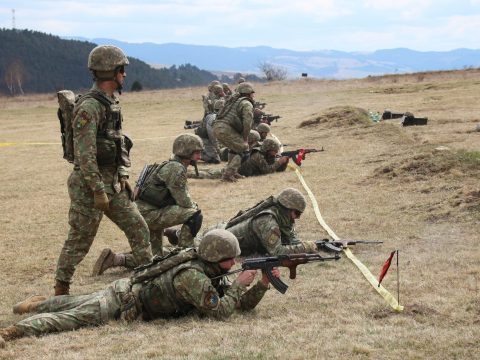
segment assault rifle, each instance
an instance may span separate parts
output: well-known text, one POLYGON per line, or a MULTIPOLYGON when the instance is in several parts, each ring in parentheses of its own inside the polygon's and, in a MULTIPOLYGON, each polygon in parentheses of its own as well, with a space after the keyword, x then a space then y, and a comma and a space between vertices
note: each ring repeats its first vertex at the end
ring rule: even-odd
POLYGON ((254 104, 254 108, 256 108, 263 109, 267 104, 268 103, 256 102, 254 104))
POLYGON ((340 257, 338 253, 331 257, 324 257, 319 254, 310 254, 302 253, 300 254, 291 254, 268 257, 253 258, 245 259, 242 263, 240 269, 229 272, 224 275, 228 275, 247 270, 262 270, 267 276, 270 282, 274 288, 283 294, 287 291, 288 285, 272 274, 272 269, 276 267, 288 267, 290 272, 290 279, 296 279, 296 269, 298 265, 316 261, 340 260, 340 257))
POLYGON ((305 160, 306 154, 316 152, 322 152, 324 151, 323 147, 320 149, 316 149, 312 148, 308 149, 302 148, 296 150, 290 151, 286 151, 281 153, 280 156, 287 156, 291 158, 295 163, 296 165, 301 166, 302 161, 305 160))
POLYGON ((318 250, 323 250, 329 252, 333 252, 338 253, 342 251, 342 250, 350 245, 363 244, 382 244, 384 241, 376 241, 354 240, 347 240, 329 241, 328 239, 316 240, 315 242, 318 250))
POLYGON ((260 123, 265 123, 269 125, 274 121, 279 121, 277 120, 281 118, 281 116, 269 114, 262 114, 260 118, 260 123))
POLYGON ((185 122, 184 129, 194 129, 200 126, 201 124, 201 120, 197 121, 186 120, 185 122))

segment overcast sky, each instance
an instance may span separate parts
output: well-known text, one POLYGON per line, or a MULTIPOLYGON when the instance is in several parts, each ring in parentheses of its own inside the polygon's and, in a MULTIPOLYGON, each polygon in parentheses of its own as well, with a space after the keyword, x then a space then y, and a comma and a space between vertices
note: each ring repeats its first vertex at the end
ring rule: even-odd
POLYGON ((63 0, 0 0, 0 28, 12 28, 12 9, 15 9, 15 24, 17 29, 30 29, 62 36, 78 36, 88 38, 109 38, 134 43, 148 42, 159 43, 175 43, 234 47, 257 46, 261 45, 296 50, 316 50, 371 51, 379 49, 402 47, 423 51, 436 50, 444 51, 459 48, 480 49, 480 0, 253 0, 104 0, 100 1, 84 0, 67 1, 63 0))

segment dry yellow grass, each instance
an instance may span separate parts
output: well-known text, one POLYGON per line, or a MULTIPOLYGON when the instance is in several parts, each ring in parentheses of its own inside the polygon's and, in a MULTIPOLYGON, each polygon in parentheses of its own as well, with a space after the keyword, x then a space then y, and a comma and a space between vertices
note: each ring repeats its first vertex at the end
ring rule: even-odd
MULTIPOLYGON (((300 268, 297 280, 291 281, 283 274, 290 287, 285 296, 271 290, 253 313, 236 315, 224 322, 192 317, 133 324, 112 323, 107 326, 20 340, 0 351, 0 359, 113 359, 120 358, 143 359, 155 358, 218 359, 230 358, 355 359, 468 359, 477 357, 480 350, 479 246, 480 220, 478 163, 464 167, 461 159, 444 171, 431 171, 431 166, 444 157, 433 150, 439 146, 448 146, 452 155, 459 151, 478 152, 480 133, 472 131, 479 120, 480 73, 474 70, 367 78, 363 80, 335 81, 310 80, 257 85, 257 99, 268 103, 266 110, 283 117, 273 125, 273 132, 291 147, 324 147, 326 152, 308 155, 302 167, 305 179, 315 194, 326 222, 342 238, 385 240, 382 246, 354 248, 354 253, 377 275, 390 250, 400 249, 401 303, 406 306, 403 313, 393 313, 346 257, 337 263, 307 265, 300 268), (430 118, 427 126, 402 128, 397 120, 374 124, 345 124, 336 127, 325 123, 298 128, 301 122, 315 119, 326 110, 339 105, 377 111, 387 109, 410 112, 430 118)), ((0 276, 2 287, 0 294, 1 327, 21 319, 10 311, 14 303, 34 293, 51 294, 56 261, 67 232, 68 195, 65 185, 71 166, 61 159, 60 145, 30 145, 23 142, 59 143, 55 96, 38 95, 19 98, 0 98, 0 142, 18 142, 17 146, 0 146, 0 152, 4 171, 1 185, 0 276)), ((184 119, 197 119, 202 114, 200 96, 205 89, 193 88, 122 95, 126 132, 134 138, 132 177, 136 177, 144 163, 165 160, 170 154, 172 140, 182 129, 184 119)), ((190 181, 192 195, 204 211, 206 226, 228 218, 238 211, 287 186, 302 188, 295 175, 290 172, 243 180, 236 185, 204 180, 190 181)), ((104 220, 90 252, 75 274, 72 292, 76 294, 93 291, 128 273, 114 270, 97 279, 89 276, 94 261, 102 248, 109 246, 117 250, 128 250, 126 238, 109 220, 104 220)), ((324 237, 310 206, 298 223, 297 230, 304 240, 324 237)), ((395 271, 395 267, 383 282, 395 295, 395 271)))

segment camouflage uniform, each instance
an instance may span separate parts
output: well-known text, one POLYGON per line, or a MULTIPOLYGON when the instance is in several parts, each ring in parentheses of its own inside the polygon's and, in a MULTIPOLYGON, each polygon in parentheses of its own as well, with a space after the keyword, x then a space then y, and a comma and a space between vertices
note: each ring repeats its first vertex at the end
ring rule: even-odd
POLYGON ((200 125, 195 131, 195 135, 196 134, 201 137, 204 145, 204 149, 202 152, 201 159, 206 162, 211 163, 220 163, 220 151, 218 143, 215 135, 213 131, 213 124, 216 118, 218 112, 223 106, 224 102, 223 98, 215 101, 214 106, 214 112, 209 114, 205 116, 200 125))
POLYGON ((119 177, 128 176, 127 168, 129 162, 119 161, 119 152, 114 141, 126 141, 121 132, 121 120, 120 107, 117 98, 108 96, 95 85, 90 91, 106 99, 110 103, 107 117, 105 106, 93 97, 87 97, 77 105, 74 111, 73 129, 75 158, 74 163, 74 169, 68 180, 68 189, 71 202, 69 213, 69 220, 70 230, 58 260, 55 279, 66 284, 70 283, 76 267, 83 259, 88 252, 96 234, 103 215, 102 211, 94 208, 94 192, 105 192, 109 200, 109 210, 105 211, 105 215, 115 223, 126 235, 133 252, 136 263, 141 264, 151 262, 152 254, 149 242, 149 233, 147 225, 134 203, 130 201, 128 191, 121 191, 119 177), (114 140, 113 135, 120 139, 114 140))
MULTIPOLYGON (((225 229, 235 235, 239 243, 242 255, 247 256, 254 254, 264 254, 277 255, 297 253, 314 253, 318 251, 314 241, 299 241, 294 227, 295 223, 288 214, 292 207, 298 208, 301 213, 305 208, 305 201, 302 194, 294 189, 287 188, 281 192, 276 198, 272 196, 251 208, 241 212, 227 223, 219 223, 212 228, 225 229), (286 195, 294 199, 293 201, 284 201, 286 195), (300 207, 296 206, 299 198, 301 203, 303 198, 303 202, 300 207), (260 209, 257 211, 248 211, 255 208, 260 209), (290 206, 290 208, 285 207, 285 205, 290 206)), ((200 244, 203 240, 201 236, 197 236, 196 242, 200 244)), ((205 232, 211 231, 211 228, 205 232)))
MULTIPOLYGON (((247 139, 253 124, 253 101, 246 95, 242 93, 233 96, 218 115, 213 126, 214 133, 217 139, 230 150, 232 155, 225 169, 224 175, 231 177, 237 173, 241 164, 242 154, 248 151, 247 139)), ((253 90, 250 84, 246 83, 242 83, 242 88, 249 88, 253 90)))
POLYGON ((266 154, 260 151, 260 148, 254 148, 250 156, 247 160, 243 162, 239 170, 240 174, 247 177, 263 175, 273 173, 280 170, 281 168, 285 171, 285 167, 279 163, 279 159, 274 157, 270 159, 266 155, 266 154))
MULTIPOLYGON (((187 170, 178 157, 174 156, 171 160, 162 167, 154 176, 157 182, 164 183, 174 203, 160 208, 143 200, 137 199, 136 203, 150 230, 150 240, 153 254, 163 254, 163 230, 169 227, 182 224, 180 232, 178 245, 182 247, 192 246, 194 236, 186 222, 199 212, 197 204, 192 200, 188 190, 186 174, 187 170)), ((128 268, 133 268, 139 265, 132 254, 125 254, 125 266, 128 268)))
POLYGON ((240 251, 237 239, 228 231, 214 230, 206 235, 197 252, 193 249, 185 250, 159 262, 148 265, 140 273, 144 278, 138 279, 138 271, 132 278, 117 280, 103 290, 89 295, 73 296, 60 296, 48 299, 27 307, 25 312, 36 312, 37 314, 15 324, 13 328, 0 329, 2 336, 8 335, 10 340, 24 336, 36 336, 51 332, 67 331, 87 326, 94 326, 103 324, 110 320, 122 319, 130 321, 140 318, 147 320, 182 316, 194 312, 207 316, 221 319, 230 316, 236 309, 251 310, 259 303, 268 288, 260 281, 249 289, 236 280, 231 284, 227 284, 225 277, 221 276, 228 271, 222 268, 221 262, 239 255, 240 251))

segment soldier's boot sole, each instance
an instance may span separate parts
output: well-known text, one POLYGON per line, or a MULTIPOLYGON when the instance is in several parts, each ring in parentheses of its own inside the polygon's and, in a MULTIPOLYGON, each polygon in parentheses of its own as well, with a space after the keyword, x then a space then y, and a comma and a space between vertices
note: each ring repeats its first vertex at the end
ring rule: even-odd
POLYGON ((29 297, 23 301, 18 303, 13 306, 13 313, 16 314, 22 314, 31 312, 35 311, 36 308, 38 304, 46 300, 48 298, 47 297, 39 295, 34 295, 29 297))
POLYGON ((55 295, 56 296, 69 295, 69 288, 70 284, 67 282, 56 280, 56 283, 54 287, 55 295))
POLYGON ((170 244, 175 246, 178 245, 179 241, 179 239, 177 234, 177 230, 172 228, 166 228, 165 230, 164 228, 163 234, 167 237, 170 244))
POLYGON ((99 257, 96 261, 93 268, 92 272, 92 276, 98 276, 103 274, 106 269, 113 267, 114 263, 114 259, 115 255, 111 249, 107 248, 103 249, 99 257))
POLYGON ((15 339, 23 337, 24 334, 18 329, 14 326, 8 326, 10 327, 2 328, 0 330, 0 348, 4 348, 6 345, 6 341, 11 341, 15 339))

